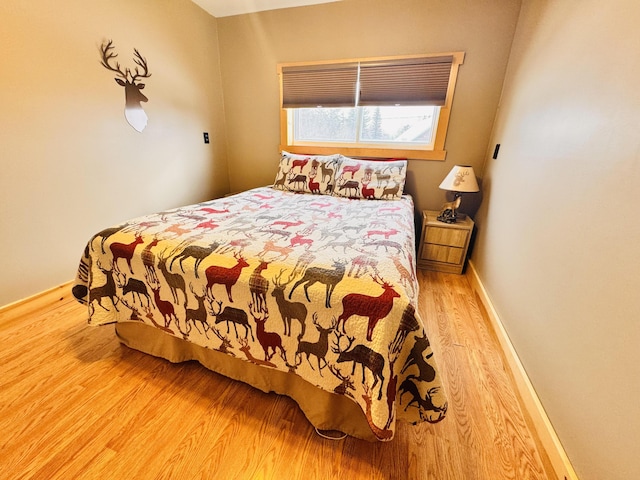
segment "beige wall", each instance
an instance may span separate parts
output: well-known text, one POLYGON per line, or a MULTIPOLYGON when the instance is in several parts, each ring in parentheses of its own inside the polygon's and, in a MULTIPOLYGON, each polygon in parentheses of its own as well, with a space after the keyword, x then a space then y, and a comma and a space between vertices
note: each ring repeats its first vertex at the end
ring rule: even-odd
POLYGON ((373 56, 466 51, 465 63, 460 68, 446 147, 448 154, 446 162, 428 161, 410 161, 408 186, 419 208, 439 208, 445 199, 444 193, 436 188, 455 163, 471 164, 481 169, 502 85, 503 77, 521 2, 509 0, 457 1, 421 0, 345 0, 329 4, 280 10, 218 19, 220 48, 229 149, 230 177, 231 189, 235 191, 274 182, 279 154, 279 92, 276 64, 281 62, 325 60, 373 56))
POLYGON ((595 0, 525 0, 513 47, 502 101, 492 142, 502 144, 498 160, 488 160, 484 178, 485 201, 477 217, 478 235, 473 261, 581 480, 626 480, 640 477, 640 402, 640 226, 635 209, 640 203, 640 82, 640 3, 634 0, 603 2, 595 0))
POLYGON ((447 162, 410 161, 409 187, 419 208, 438 208, 445 196, 436 187, 454 163, 471 163, 483 178, 484 201, 476 218, 479 229, 472 260, 581 479, 640 479, 636 448, 640 443, 640 345, 638 278, 640 229, 632 208, 639 202, 640 118, 639 4, 632 0, 606 4, 592 0, 524 0, 521 13, 519 0, 345 0, 332 4, 214 19, 187 0, 113 0, 109 2, 3 0, 0 4, 0 102, 0 306, 71 279, 85 240, 99 229, 137 215, 273 182, 278 158, 278 87, 275 64, 284 62, 463 50, 468 54, 460 72, 447 145, 447 162), (147 81, 149 127, 140 135, 123 118, 124 93, 98 61, 98 46, 104 38, 113 38, 123 63, 130 61, 134 46, 146 56, 153 76, 147 81), (492 138, 491 131, 508 60, 507 79, 492 138), (498 160, 489 159, 495 143, 503 145, 498 160), (202 144, 202 131, 211 133, 212 145, 202 144))
POLYGON ((228 191, 228 181, 216 20, 188 0, 113 0, 100 2, 32 0, 3 0, 0 4, 0 165, 0 306, 73 279, 78 259, 89 236, 102 228, 142 214, 210 198, 228 191), (146 56, 152 76, 146 81, 148 127, 140 134, 127 124, 123 115, 124 89, 115 83, 113 74, 99 65, 99 45, 104 39, 113 38, 121 64, 133 67, 133 47, 146 56), (202 131, 210 132, 212 144, 203 145, 202 131))

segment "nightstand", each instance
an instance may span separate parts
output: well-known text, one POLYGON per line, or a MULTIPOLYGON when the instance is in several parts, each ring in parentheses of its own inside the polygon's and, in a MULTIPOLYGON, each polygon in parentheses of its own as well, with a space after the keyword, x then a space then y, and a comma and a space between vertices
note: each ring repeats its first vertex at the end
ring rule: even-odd
POLYGON ((425 210, 423 214, 423 223, 417 261, 418 268, 453 273, 461 274, 465 265, 469 244, 474 225, 473 220, 469 217, 458 219, 457 223, 449 224, 438 221, 437 217, 440 212, 425 210))

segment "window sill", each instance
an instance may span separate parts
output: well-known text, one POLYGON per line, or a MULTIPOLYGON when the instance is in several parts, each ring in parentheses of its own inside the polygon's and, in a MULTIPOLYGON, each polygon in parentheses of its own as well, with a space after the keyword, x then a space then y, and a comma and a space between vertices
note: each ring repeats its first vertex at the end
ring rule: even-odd
POLYGON ((328 155, 338 153, 348 156, 357 157, 384 158, 391 158, 414 159, 440 161, 444 161, 446 157, 446 150, 440 150, 400 149, 384 148, 358 147, 347 147, 340 145, 331 146, 295 145, 280 144, 280 149, 291 153, 302 154, 328 155))

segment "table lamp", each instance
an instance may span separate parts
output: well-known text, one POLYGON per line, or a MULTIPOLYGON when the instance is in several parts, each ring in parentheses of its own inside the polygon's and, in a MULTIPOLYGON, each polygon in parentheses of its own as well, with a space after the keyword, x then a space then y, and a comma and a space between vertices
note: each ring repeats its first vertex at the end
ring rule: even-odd
POLYGON ((439 186, 439 188, 448 191, 454 192, 454 200, 444 204, 437 220, 447 223, 455 223, 458 217, 457 210, 460 205, 462 195, 465 193, 479 192, 479 188, 473 168, 466 165, 455 165, 439 186))

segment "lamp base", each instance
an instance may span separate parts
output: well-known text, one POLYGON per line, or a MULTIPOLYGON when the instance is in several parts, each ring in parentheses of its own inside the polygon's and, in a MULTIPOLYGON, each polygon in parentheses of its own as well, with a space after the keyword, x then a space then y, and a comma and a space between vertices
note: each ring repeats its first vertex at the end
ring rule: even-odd
POLYGON ((455 218, 455 219, 447 217, 443 217, 439 216, 437 218, 438 221, 445 223, 451 224, 456 223, 459 221, 465 221, 469 215, 460 213, 455 218))
POLYGON ((461 200, 461 193, 456 192, 454 201, 445 203, 437 219, 442 222, 447 223, 456 223, 458 218, 463 219, 462 214, 457 214, 457 208, 459 207, 461 200))
POLYGON ((459 217, 456 213, 456 212, 450 209, 446 209, 442 211, 441 211, 438 217, 437 216, 437 220, 441 222, 450 224, 455 223, 459 217))

